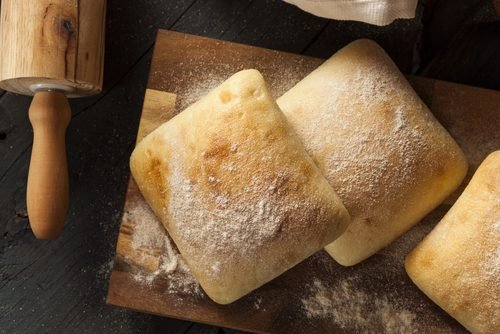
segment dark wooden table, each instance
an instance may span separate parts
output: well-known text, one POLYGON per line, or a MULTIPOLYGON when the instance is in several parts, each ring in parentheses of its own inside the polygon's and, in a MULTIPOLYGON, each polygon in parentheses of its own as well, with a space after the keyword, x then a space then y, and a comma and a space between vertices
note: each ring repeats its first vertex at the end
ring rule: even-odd
POLYGON ((352 40, 363 37, 375 39, 385 48, 403 72, 500 90, 500 23, 491 0, 430 0, 419 3, 417 19, 398 21, 386 27, 376 27, 361 23, 333 21, 314 17, 278 0, 108 0, 107 35, 104 92, 96 97, 72 100, 73 118, 68 130, 67 141, 70 174, 71 204, 66 228, 59 240, 51 242, 36 241, 30 230, 25 201, 27 174, 33 133, 26 114, 31 98, 0 92, 0 333, 110 332, 143 333, 237 333, 234 331, 126 311, 105 305, 105 298, 129 173, 128 161, 135 139, 156 30, 162 28, 320 57, 327 57, 352 40))

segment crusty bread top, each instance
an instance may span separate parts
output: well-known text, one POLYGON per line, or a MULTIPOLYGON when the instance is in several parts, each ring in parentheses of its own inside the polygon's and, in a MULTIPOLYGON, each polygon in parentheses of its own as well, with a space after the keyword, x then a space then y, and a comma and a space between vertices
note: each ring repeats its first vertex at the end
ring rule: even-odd
POLYGON ((220 303, 229 303, 263 284, 320 249, 343 232, 350 218, 339 198, 310 158, 271 96, 260 73, 254 69, 237 73, 202 99, 147 136, 135 149, 131 158, 131 171, 144 196, 169 232, 198 281, 210 297, 220 303))
POLYGON ((343 48, 276 101, 302 140, 307 150, 343 201, 353 220, 346 233, 326 249, 340 263, 346 265, 356 264, 385 246, 408 229, 436 206, 459 185, 466 173, 467 165, 465 158, 459 147, 427 108, 383 49, 371 40, 358 40, 343 48))
POLYGON ((496 151, 488 156, 478 169, 460 197, 434 230, 406 257, 406 270, 416 285, 434 301, 454 317, 473 333, 500 333, 500 151, 496 151))

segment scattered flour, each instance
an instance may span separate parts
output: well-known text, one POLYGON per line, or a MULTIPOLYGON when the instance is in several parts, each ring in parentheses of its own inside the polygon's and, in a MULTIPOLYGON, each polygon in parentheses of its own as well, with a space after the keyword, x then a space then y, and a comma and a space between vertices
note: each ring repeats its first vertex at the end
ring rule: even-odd
POLYGON ((227 59, 232 55, 224 55, 229 63, 222 63, 216 54, 202 56, 206 58, 201 59, 199 53, 193 58, 187 58, 185 62, 178 64, 178 67, 185 69, 182 76, 176 76, 177 99, 176 106, 176 111, 180 112, 206 95, 213 89, 218 86, 232 74, 245 69, 253 68, 259 70, 264 76, 268 85, 272 90, 274 98, 277 98, 290 89, 308 73, 321 64, 322 60, 313 61, 311 60, 305 61, 300 55, 293 59, 288 56, 284 57, 277 52, 270 50, 268 51, 278 60, 270 66, 268 57, 260 60, 256 59, 253 66, 244 66, 239 58, 232 61, 227 59), (199 73, 204 73, 204 77, 200 80, 192 80, 199 77, 199 73))
POLYGON ((187 265, 163 227, 146 203, 142 203, 125 213, 124 219, 135 223, 132 233, 132 241, 131 245, 138 255, 138 262, 147 263, 148 259, 159 259, 157 268, 153 271, 146 270, 147 265, 143 265, 141 269, 136 271, 133 276, 135 280, 143 284, 150 285, 157 279, 161 278, 167 280, 167 293, 175 294, 180 293, 198 296, 203 294, 199 285, 191 273, 187 265))
POLYGON ((333 287, 328 287, 327 284, 315 278, 313 283, 308 286, 309 294, 306 298, 302 299, 302 306, 305 311, 308 318, 325 318, 332 319, 333 322, 342 329, 356 332, 371 333, 381 332, 388 333, 413 333, 416 315, 409 311, 395 306, 390 300, 391 295, 386 295, 380 296, 366 293, 360 290, 349 280, 345 280, 333 287))
POLYGON ((97 276, 102 279, 107 280, 108 280, 112 270, 113 269, 114 261, 115 260, 111 259, 102 264, 97 270, 97 276))
MULTIPOLYGON (((258 297, 259 298, 255 298, 255 300, 253 304, 254 309, 257 310, 261 310, 261 309, 262 305, 262 298, 258 297)), ((265 310, 266 309, 262 309, 264 312, 265 310)))
POLYGON ((206 95, 212 90, 219 86, 223 81, 227 79, 222 73, 218 73, 214 72, 205 79, 207 80, 200 80, 197 85, 185 85, 185 90, 184 90, 178 94, 178 100, 176 104, 176 109, 179 113, 192 104, 196 102, 206 95))

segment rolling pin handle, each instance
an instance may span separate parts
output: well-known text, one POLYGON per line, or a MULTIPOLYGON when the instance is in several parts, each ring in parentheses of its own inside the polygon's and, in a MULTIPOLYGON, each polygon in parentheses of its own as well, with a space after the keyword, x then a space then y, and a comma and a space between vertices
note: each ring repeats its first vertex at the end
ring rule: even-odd
POLYGON ((29 110, 29 118, 33 128, 34 138, 28 177, 27 194, 27 211, 32 230, 37 239, 46 240, 53 240, 58 238, 63 229, 67 216, 69 201, 69 187, 65 140, 66 129, 71 118, 71 110, 65 93, 61 91, 36 91, 29 110))

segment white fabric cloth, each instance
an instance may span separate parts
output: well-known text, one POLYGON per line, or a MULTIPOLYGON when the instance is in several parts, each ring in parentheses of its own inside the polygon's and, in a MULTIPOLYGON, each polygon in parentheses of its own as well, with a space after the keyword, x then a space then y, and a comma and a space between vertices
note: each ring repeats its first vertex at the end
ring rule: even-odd
POLYGON ((389 24, 397 18, 414 18, 418 0, 283 0, 317 16, 333 19, 342 20, 352 20, 359 21, 381 26, 389 24))

